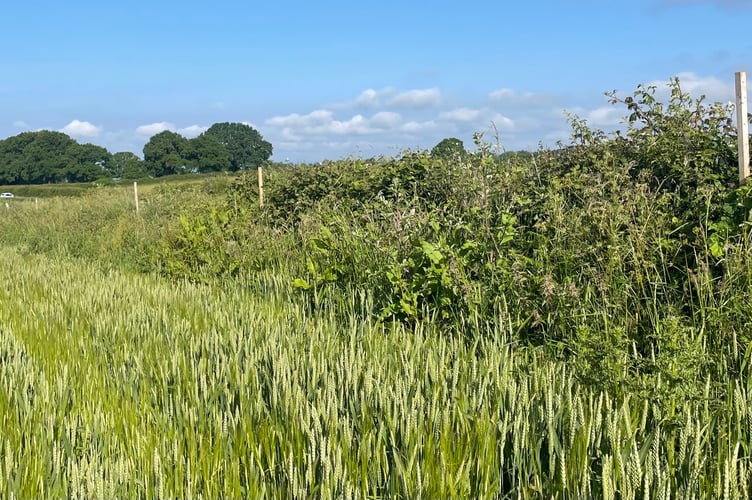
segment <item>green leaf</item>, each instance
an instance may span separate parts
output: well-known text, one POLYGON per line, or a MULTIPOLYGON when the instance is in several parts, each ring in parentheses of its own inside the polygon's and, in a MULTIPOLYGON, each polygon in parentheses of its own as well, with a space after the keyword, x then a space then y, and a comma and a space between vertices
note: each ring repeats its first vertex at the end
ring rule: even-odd
POLYGON ((425 256, 434 264, 439 264, 443 261, 444 257, 443 255, 431 242, 421 241, 421 248, 425 256))
POLYGON ((297 278, 293 280, 292 284, 294 288, 306 291, 311 289, 312 287, 308 282, 300 278, 297 278))

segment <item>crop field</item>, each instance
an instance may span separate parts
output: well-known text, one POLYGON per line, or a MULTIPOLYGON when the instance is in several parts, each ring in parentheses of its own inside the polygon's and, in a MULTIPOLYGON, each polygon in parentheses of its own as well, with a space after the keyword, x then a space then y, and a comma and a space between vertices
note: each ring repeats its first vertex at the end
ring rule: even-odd
POLYGON ((428 323, 406 330, 352 320, 343 324, 326 313, 314 316, 286 301, 283 285, 266 275, 266 296, 244 293, 243 285, 219 291, 188 284, 176 286, 156 278, 81 269, 80 262, 23 256, 7 248, 0 257, 0 275, 5 286, 0 291, 0 417, 2 424, 0 494, 6 498, 166 498, 317 497, 496 498, 503 490, 513 497, 535 498, 548 491, 567 498, 634 498, 638 491, 650 491, 653 497, 748 498, 752 464, 746 452, 752 430, 749 378, 731 381, 724 409, 709 406, 709 387, 705 387, 704 402, 673 401, 660 407, 632 397, 614 398, 582 388, 565 364, 547 361, 533 351, 517 352, 511 347, 509 333, 502 328, 472 344, 445 337, 428 323))
POLYGON ((399 157, 268 168, 265 186, 267 203, 259 208, 256 172, 162 183, 143 191, 138 214, 131 186, 89 187, 74 196, 52 190, 37 200, 32 187, 0 208, 0 498, 216 498, 743 499, 752 498, 752 186, 735 184, 734 136, 720 108, 688 99, 678 90, 665 109, 650 101, 647 89, 635 92, 634 107, 664 132, 634 126, 624 136, 609 137, 574 120, 572 147, 514 155, 497 154, 478 136, 472 154, 451 141, 429 152, 407 152, 399 157))

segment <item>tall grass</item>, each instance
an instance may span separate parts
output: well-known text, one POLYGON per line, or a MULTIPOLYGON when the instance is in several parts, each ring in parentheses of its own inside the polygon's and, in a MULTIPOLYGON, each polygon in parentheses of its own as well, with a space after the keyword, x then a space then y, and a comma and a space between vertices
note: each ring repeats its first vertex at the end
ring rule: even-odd
MULTIPOLYGON (((660 404, 623 395, 615 397, 580 386, 569 365, 549 359, 540 349, 516 348, 502 320, 491 332, 470 343, 425 321, 411 327, 362 321, 354 312, 346 322, 328 306, 315 312, 290 300, 285 276, 260 272, 253 286, 243 280, 220 287, 207 287, 88 267, 73 259, 25 255, 6 247, 0 255, 0 423, 0 495, 5 498, 260 498, 420 498, 748 498, 752 481, 749 351, 738 378, 728 378, 726 387, 705 386, 701 400, 668 399, 660 404)), ((344 310, 361 308, 371 298, 363 291, 338 305, 344 310)))

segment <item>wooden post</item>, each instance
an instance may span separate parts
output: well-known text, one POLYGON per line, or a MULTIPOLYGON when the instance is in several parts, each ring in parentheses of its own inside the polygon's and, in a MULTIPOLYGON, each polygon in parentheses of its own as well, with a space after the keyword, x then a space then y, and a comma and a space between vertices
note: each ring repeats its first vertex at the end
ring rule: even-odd
POLYGON ((739 171, 739 181, 741 185, 750 174, 749 127, 747 105, 746 72, 735 72, 736 94, 737 125, 738 143, 739 171))
POLYGON ((137 183, 138 182, 134 181, 134 195, 136 208, 136 212, 138 215, 139 211, 139 203, 138 190, 137 183))
POLYGON ((260 165, 258 168, 258 176, 259 198, 259 204, 262 208, 264 205, 264 194, 263 173, 262 168, 260 165))

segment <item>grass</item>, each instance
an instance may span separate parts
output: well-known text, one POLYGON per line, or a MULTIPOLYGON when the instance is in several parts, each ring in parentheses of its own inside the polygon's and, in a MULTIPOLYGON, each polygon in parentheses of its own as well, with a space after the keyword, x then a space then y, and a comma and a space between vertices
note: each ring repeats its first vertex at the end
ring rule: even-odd
POLYGON ((140 194, 147 194, 156 188, 168 186, 178 187, 198 186, 227 186, 235 178, 236 174, 225 172, 218 173, 170 175, 157 178, 146 177, 139 179, 120 179, 116 180, 104 179, 98 181, 86 183, 68 183, 29 185, 8 185, 0 186, 0 192, 12 192, 16 197, 31 199, 36 198, 77 197, 89 194, 93 191, 104 187, 119 188, 132 191, 134 182, 138 183, 140 194))
MULTIPOLYGON (((374 498, 590 498, 748 498, 752 471, 749 449, 752 420, 748 372, 730 382, 719 407, 707 403, 715 399, 707 385, 704 401, 671 400, 659 405, 625 396, 617 398, 580 386, 568 365, 550 359, 537 349, 516 349, 502 327, 470 344, 423 321, 413 328, 360 321, 354 313, 346 323, 328 307, 315 314, 290 299, 287 285, 278 275, 258 274, 254 286, 242 281, 219 288, 169 282, 152 276, 102 270, 68 258, 22 255, 11 247, 0 253, 0 385, 0 423, 0 495, 6 498, 186 498, 374 498)), ((339 306, 356 310, 358 301, 371 300, 364 292, 339 306)))

